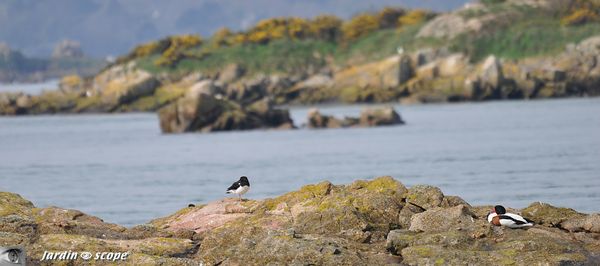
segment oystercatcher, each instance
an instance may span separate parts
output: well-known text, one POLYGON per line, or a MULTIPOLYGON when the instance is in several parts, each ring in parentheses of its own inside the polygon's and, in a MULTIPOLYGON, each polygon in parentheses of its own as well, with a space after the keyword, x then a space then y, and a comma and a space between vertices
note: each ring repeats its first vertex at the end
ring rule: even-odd
POLYGON ((250 188, 250 184, 247 177, 245 176, 241 176, 239 180, 235 182, 227 189, 226 193, 229 194, 237 194, 241 202, 242 199, 241 196, 247 192, 250 188))

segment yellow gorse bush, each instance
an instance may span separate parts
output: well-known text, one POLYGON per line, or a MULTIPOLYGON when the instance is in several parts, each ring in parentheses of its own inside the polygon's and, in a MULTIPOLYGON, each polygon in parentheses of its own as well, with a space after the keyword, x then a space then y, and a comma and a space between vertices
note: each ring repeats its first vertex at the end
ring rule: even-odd
POLYGON ((234 42, 233 38, 232 38, 234 35, 229 28, 225 27, 218 30, 213 34, 211 42, 214 46, 219 47, 230 45, 234 42))
POLYGON ((600 0, 576 0, 571 4, 571 8, 569 11, 561 20, 561 24, 566 26, 579 25, 594 21, 598 21, 600 17, 600 0))
POLYGON ((169 38, 170 42, 169 46, 154 63, 159 66, 172 66, 181 59, 183 51, 189 48, 201 45, 203 41, 201 37, 197 35, 179 35, 177 36, 172 36, 169 38))
POLYGON ((362 14, 354 17, 349 21, 342 25, 342 31, 344 39, 349 40, 353 40, 363 36, 378 29, 379 27, 379 22, 376 16, 372 14, 362 14))
POLYGON ((408 26, 417 24, 422 22, 426 20, 428 16, 428 12, 423 10, 417 10, 412 10, 410 11, 406 14, 398 18, 398 26, 402 27, 403 26, 408 26))
POLYGON ((598 14, 588 9, 577 9, 570 14, 566 16, 561 19, 561 24, 564 25, 580 25, 589 22, 594 21, 598 19, 598 14))

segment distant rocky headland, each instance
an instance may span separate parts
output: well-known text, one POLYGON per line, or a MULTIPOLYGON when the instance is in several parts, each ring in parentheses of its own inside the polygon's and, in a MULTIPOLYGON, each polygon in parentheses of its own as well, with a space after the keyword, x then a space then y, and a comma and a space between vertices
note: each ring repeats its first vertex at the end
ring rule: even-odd
MULTIPOLYGON (((521 210, 509 209, 535 222, 535 226, 525 229, 513 229, 491 225, 485 218, 493 206, 472 206, 459 197, 445 195, 438 187, 419 185, 408 188, 392 177, 380 177, 369 181, 359 180, 347 185, 333 185, 327 181, 305 186, 298 190, 264 200, 248 200, 226 199, 184 208, 168 216, 129 228, 105 222, 98 218, 78 211, 55 207, 37 208, 29 201, 14 193, 0 192, 0 246, 24 246, 27 252, 27 263, 31 265, 50 265, 53 261, 40 261, 44 252, 129 252, 125 262, 130 265, 264 265, 268 264, 359 265, 598 265, 600 261, 600 214, 583 214, 574 210, 537 202, 521 210)), ((84 259, 78 258, 69 263, 84 263, 84 259)), ((98 265, 111 262, 95 261, 98 265)))
POLYGON ((68 40, 64 40, 57 44, 51 57, 47 58, 35 58, 26 56, 19 51, 11 49, 8 45, 0 42, 0 83, 37 83, 52 79, 59 79, 64 76, 74 74, 84 76, 89 76, 94 75, 107 63, 103 60, 86 57, 83 52, 78 42, 68 40))
POLYGON ((233 32, 225 28, 206 39, 196 35, 173 36, 138 46, 92 77, 72 75, 63 78, 58 89, 37 95, 16 94, 0 94, 0 115, 103 112, 160 111, 161 126, 165 132, 181 132, 187 126, 174 118, 185 116, 186 121, 196 120, 199 124, 189 131, 202 131, 221 119, 219 127, 236 129, 279 127, 289 122, 281 105, 309 105, 319 103, 419 103, 595 96, 600 95, 600 5, 597 1, 513 0, 490 0, 470 4, 458 10, 438 14, 427 11, 386 8, 378 12, 364 13, 345 21, 333 16, 319 16, 312 19, 293 18, 275 18, 262 21, 244 32, 233 32), (207 122, 199 121, 212 110, 207 122))

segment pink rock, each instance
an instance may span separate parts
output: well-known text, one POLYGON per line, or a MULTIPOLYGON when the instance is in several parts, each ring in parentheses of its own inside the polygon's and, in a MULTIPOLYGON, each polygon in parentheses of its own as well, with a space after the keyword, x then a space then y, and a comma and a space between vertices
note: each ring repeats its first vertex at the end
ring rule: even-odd
POLYGON ((245 217, 249 216, 249 209, 235 199, 224 199, 222 200, 209 203, 201 208, 196 209, 182 215, 167 223, 167 227, 171 230, 175 230, 184 229, 193 230, 197 233, 208 231, 221 226, 229 222, 245 217))

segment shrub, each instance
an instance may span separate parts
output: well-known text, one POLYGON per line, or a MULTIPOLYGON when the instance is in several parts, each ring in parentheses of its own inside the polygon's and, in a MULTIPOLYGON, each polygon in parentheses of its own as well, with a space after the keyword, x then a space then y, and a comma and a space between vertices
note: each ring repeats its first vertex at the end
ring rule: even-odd
POLYGON ((405 14, 405 10, 400 8, 396 8, 386 7, 383 10, 378 13, 378 17, 379 25, 382 28, 392 28, 396 26, 398 22, 399 17, 403 16, 405 14))
POLYGON ((343 24, 342 28, 342 32, 345 40, 353 40, 363 36, 376 30, 379 28, 379 23, 377 17, 371 14, 362 14, 352 18, 351 20, 343 24))
POLYGON ((228 28, 224 27, 225 28, 221 28, 214 33, 211 41, 214 46, 219 47, 227 46, 233 44, 233 42, 232 38, 233 34, 228 28))
POLYGON ((328 41, 333 41, 337 40, 340 35, 341 30, 342 20, 335 16, 329 15, 322 15, 314 18, 310 23, 310 29, 311 33, 315 38, 328 41))
POLYGON ((288 33, 288 36, 292 39, 304 39, 310 36, 310 25, 308 21, 304 19, 295 17, 293 17, 288 19, 286 24, 288 33))
POLYGON ((287 20, 283 18, 273 18, 259 21, 253 28, 248 31, 247 36, 247 41, 255 43, 265 44, 272 40, 280 39, 287 36, 287 20))
POLYGON ((258 31, 248 35, 248 41, 254 43, 264 44, 268 43, 271 39, 268 32, 264 31, 258 31))
POLYGON ((598 14, 595 12, 591 10, 587 9, 577 9, 570 14, 566 16, 561 19, 561 24, 569 26, 574 25, 578 25, 585 24, 585 23, 598 20, 598 14))
POLYGON ((169 46, 155 62, 156 65, 161 66, 172 66, 176 63, 181 59, 183 55, 183 51, 189 48, 201 45, 202 41, 203 41, 201 37, 197 35, 179 35, 177 36, 173 36, 169 38, 170 42, 169 46))
POLYGON ((427 11, 421 10, 415 9, 417 10, 412 10, 403 16, 399 17, 398 20, 398 26, 402 27, 405 26, 415 25, 422 22, 426 20, 429 15, 427 11))

